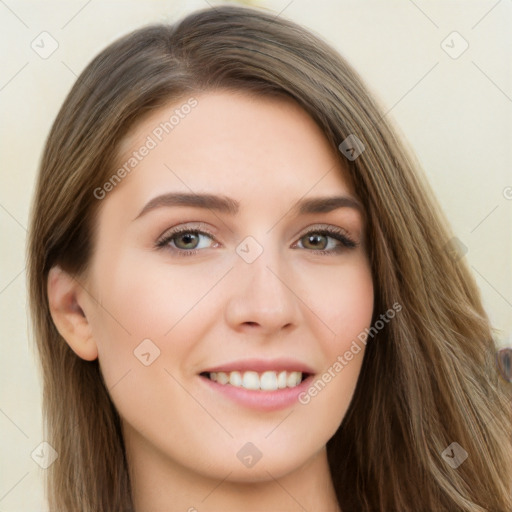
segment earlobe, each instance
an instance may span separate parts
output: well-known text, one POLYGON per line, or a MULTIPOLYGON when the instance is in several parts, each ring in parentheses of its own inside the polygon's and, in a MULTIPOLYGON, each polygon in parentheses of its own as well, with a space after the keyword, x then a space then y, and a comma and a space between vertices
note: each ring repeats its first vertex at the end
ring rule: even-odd
POLYGON ((83 295, 81 287, 77 280, 58 266, 53 266, 49 272, 47 284, 47 290, 50 310, 53 321, 57 329, 73 351, 83 359, 91 361, 96 359, 98 355, 97 345, 93 337, 90 323, 80 303, 80 299, 83 295))

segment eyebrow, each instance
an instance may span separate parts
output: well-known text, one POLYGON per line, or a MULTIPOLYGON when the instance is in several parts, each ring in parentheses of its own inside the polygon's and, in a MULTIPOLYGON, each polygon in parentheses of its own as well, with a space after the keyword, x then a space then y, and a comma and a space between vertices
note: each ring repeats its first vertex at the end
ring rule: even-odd
MULTIPOLYGON (((240 202, 226 196, 209 194, 185 193, 167 193, 156 197, 150 200, 142 209, 134 220, 139 218, 150 211, 164 207, 186 206, 212 210, 231 215, 236 215, 240 209, 240 202)), ((363 208, 360 202, 351 196, 329 196, 327 197, 319 197, 307 199, 302 199, 295 203, 291 210, 296 214, 304 214, 327 213, 340 208, 351 208, 363 213, 363 208)))

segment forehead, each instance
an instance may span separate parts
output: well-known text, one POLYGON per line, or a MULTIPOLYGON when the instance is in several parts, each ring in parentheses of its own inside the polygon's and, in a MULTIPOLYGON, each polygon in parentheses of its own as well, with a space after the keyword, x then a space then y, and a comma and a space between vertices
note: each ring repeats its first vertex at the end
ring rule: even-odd
POLYGON ((336 152, 330 145, 322 131, 309 115, 292 99, 281 97, 264 97, 242 92, 214 91, 182 97, 147 116, 135 126, 121 144, 116 169, 125 168, 126 179, 115 189, 132 188, 145 198, 160 191, 163 184, 189 191, 216 191, 228 189, 240 197, 266 194, 269 200, 269 193, 303 195, 310 189, 316 192, 352 192, 352 188, 336 152))

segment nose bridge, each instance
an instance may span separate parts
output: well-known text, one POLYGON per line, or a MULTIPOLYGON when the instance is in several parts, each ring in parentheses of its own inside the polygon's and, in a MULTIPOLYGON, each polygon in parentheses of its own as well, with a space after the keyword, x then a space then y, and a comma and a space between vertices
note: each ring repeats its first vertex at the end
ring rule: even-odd
POLYGON ((298 319, 298 308, 297 299, 291 290, 289 282, 291 275, 282 250, 267 237, 264 245, 258 243, 259 249, 254 240, 246 240, 239 244, 237 251, 240 257, 235 265, 235 284, 229 301, 227 315, 230 323, 238 325, 247 324, 256 325, 265 330, 277 330, 290 324, 295 324, 298 319), (246 257, 252 252, 251 258, 246 257))
POLYGON ((290 273, 286 271, 286 263, 283 259, 283 255, 275 248, 268 247, 256 261, 255 261, 242 270, 250 273, 250 282, 254 292, 254 297, 257 298, 261 294, 267 303, 274 301, 286 301, 291 300, 289 288, 286 285, 286 275, 290 273))

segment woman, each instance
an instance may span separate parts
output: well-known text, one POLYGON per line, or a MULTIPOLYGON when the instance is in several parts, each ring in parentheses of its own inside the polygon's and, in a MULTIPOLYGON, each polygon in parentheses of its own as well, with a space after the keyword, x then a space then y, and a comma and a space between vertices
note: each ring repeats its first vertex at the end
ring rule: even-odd
POLYGON ((31 306, 44 377, 44 401, 48 440, 59 456, 49 470, 48 489, 51 510, 113 511, 190 510, 505 511, 512 508, 512 484, 510 390, 497 374, 492 333, 475 284, 465 264, 452 249, 450 230, 427 186, 355 72, 333 49, 294 23, 249 9, 221 7, 192 14, 176 25, 143 28, 115 42, 93 60, 72 89, 55 122, 44 153, 33 209, 29 253, 31 306))

